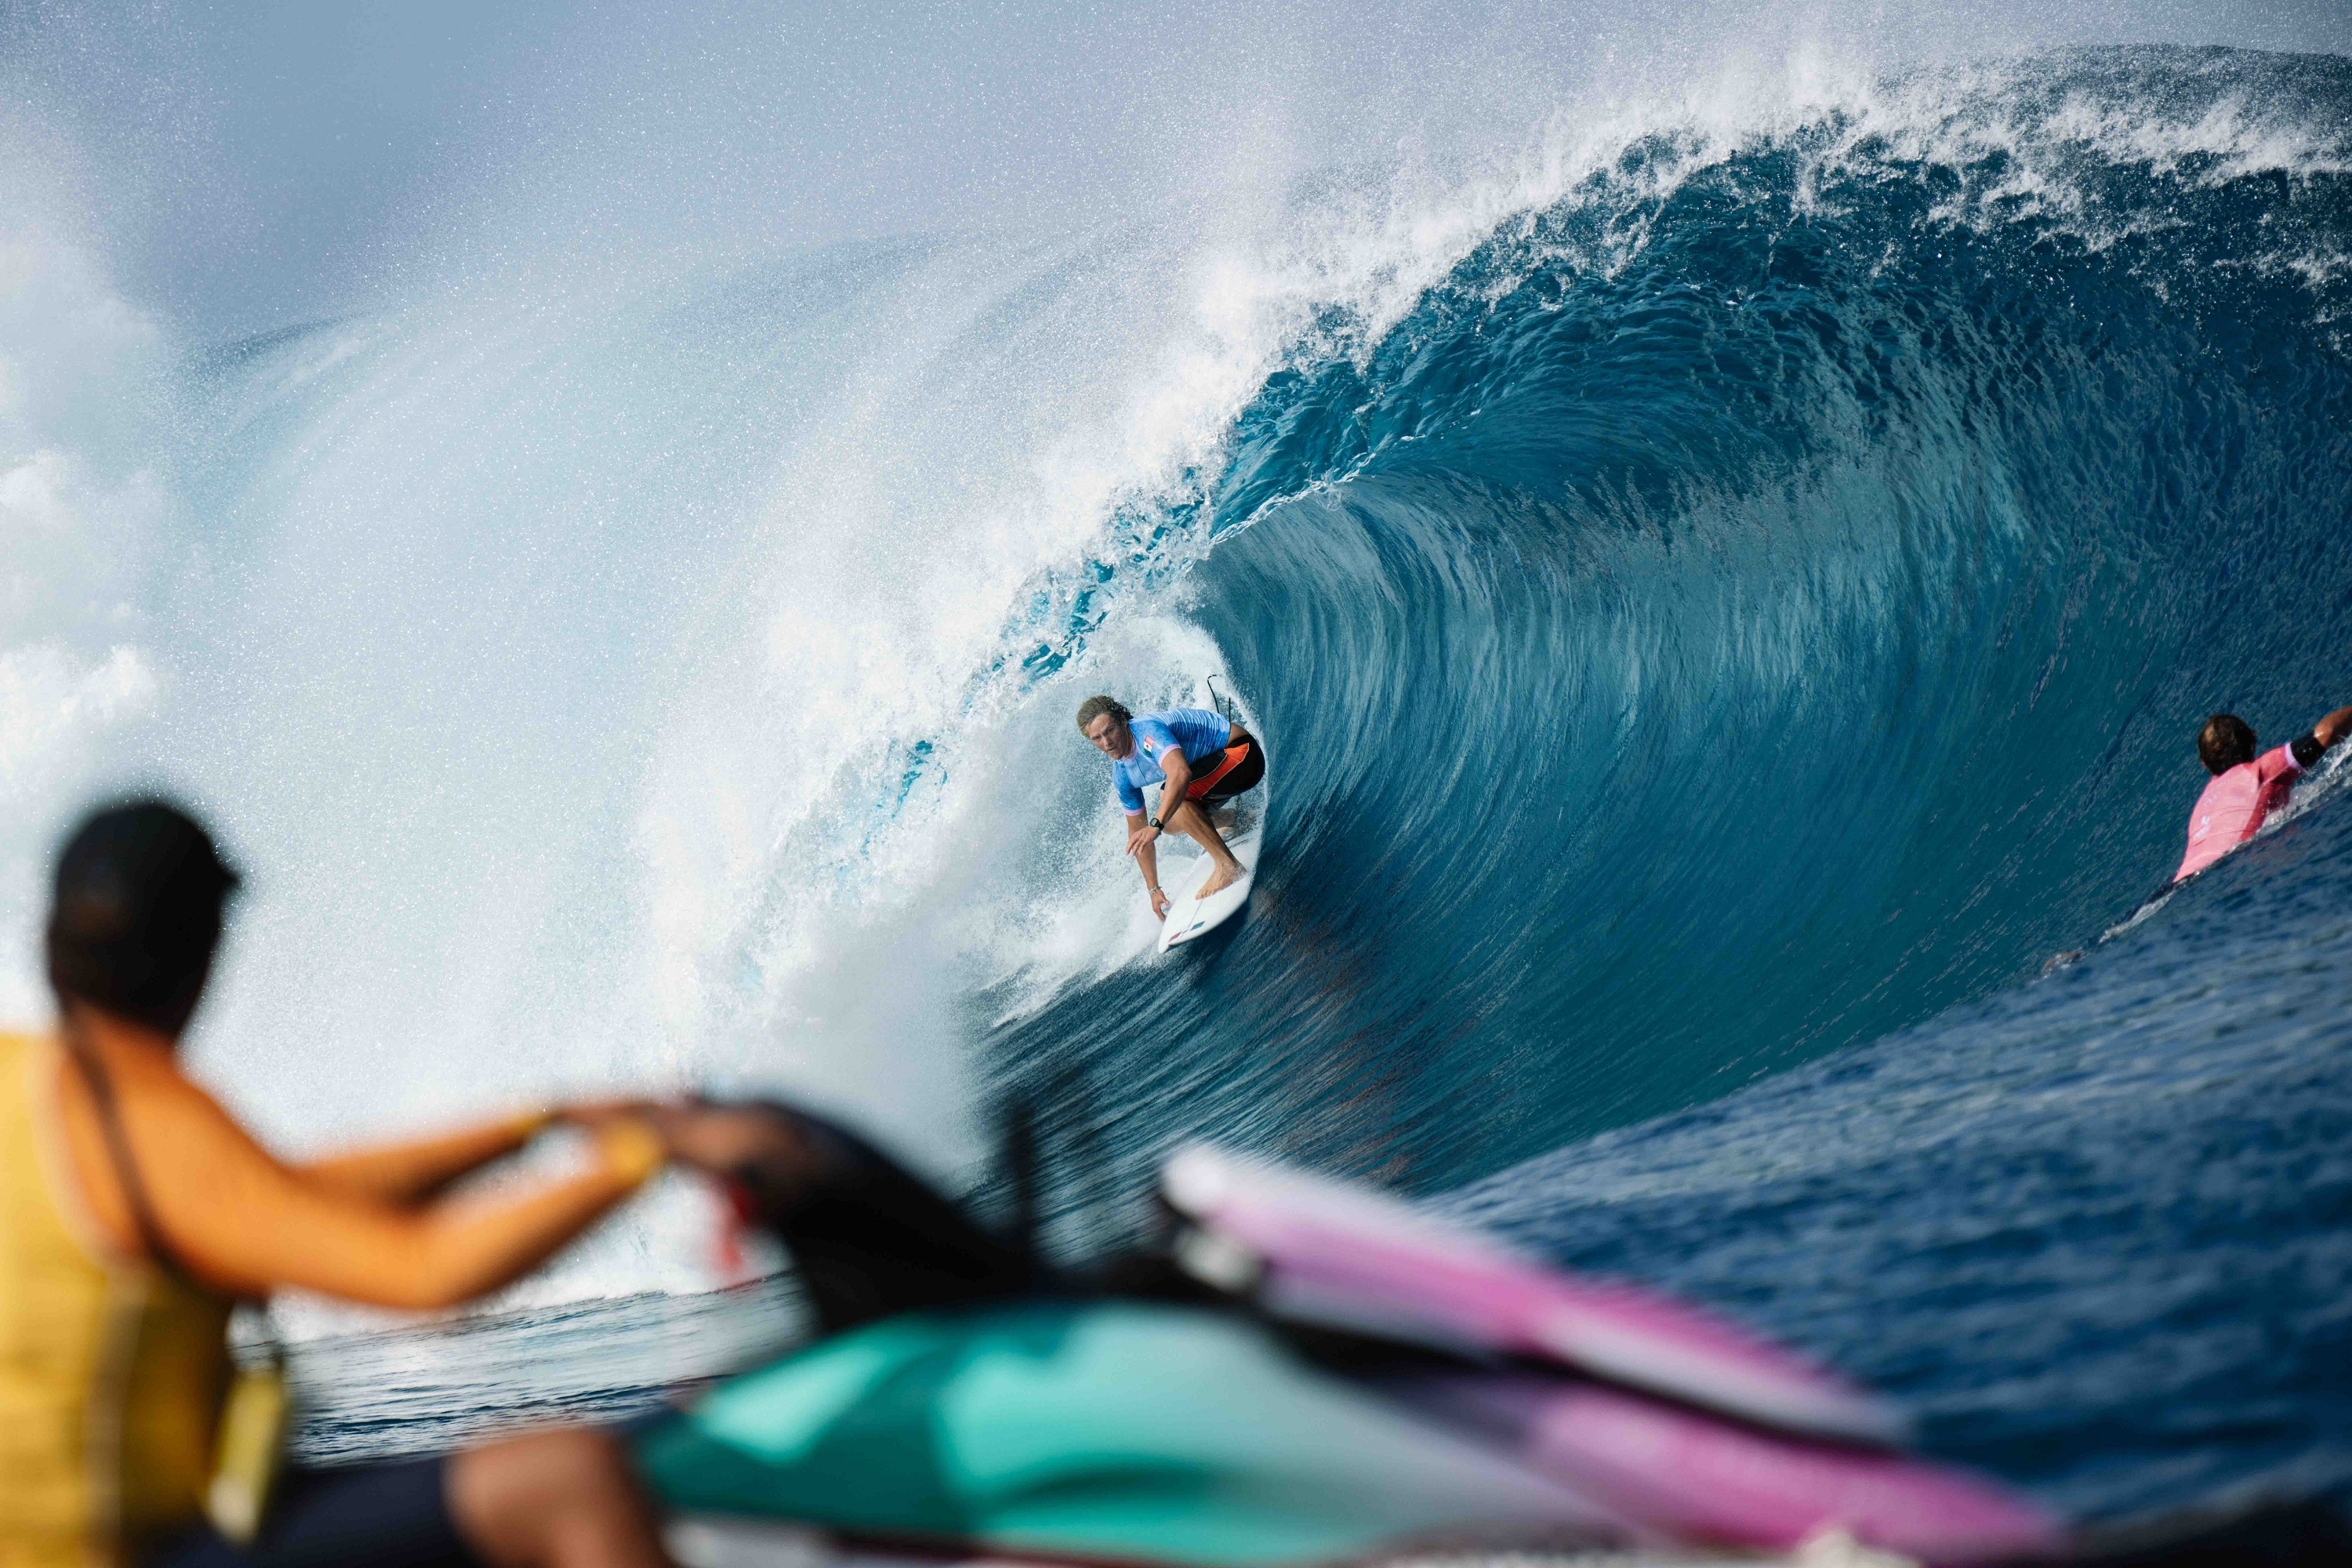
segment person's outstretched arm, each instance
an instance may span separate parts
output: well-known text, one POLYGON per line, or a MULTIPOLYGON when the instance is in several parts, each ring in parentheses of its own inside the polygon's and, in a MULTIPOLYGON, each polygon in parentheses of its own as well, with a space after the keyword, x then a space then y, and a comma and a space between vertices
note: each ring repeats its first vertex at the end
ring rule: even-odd
MULTIPOLYGON (((1164 828, 1153 826, 1139 811, 1129 814, 1129 835, 1128 852, 1137 859, 1150 890, 1155 914, 1164 920, 1171 903, 1159 884, 1156 861, 1156 842, 1164 828)), ((1159 758, 1165 780, 1159 797, 1160 823, 1164 824, 1176 806, 1181 804, 1192 773, 1181 747, 1171 745, 1159 758)))
MULTIPOLYGON (((660 1136, 641 1119, 616 1116, 599 1128, 589 1168, 511 1194, 434 1201, 412 1207, 329 1185, 276 1161, 200 1089, 175 1075, 122 1074, 118 1091, 121 1121, 159 1228, 181 1265, 213 1287, 245 1297, 292 1287, 372 1305, 405 1309, 446 1308, 493 1290, 528 1273, 639 1187, 667 1157, 660 1136)), ((118 1237, 137 1235, 86 1093, 76 1083, 67 1087, 76 1170, 100 1188, 89 1194, 100 1217, 118 1237)))
POLYGON ((2322 754, 2352 731, 2352 706, 2330 712, 2315 723, 2309 731, 2257 759, 2257 773, 2266 782, 2315 764, 2322 754))
POLYGON ((417 1204, 484 1166, 519 1152, 552 1120, 547 1111, 533 1111, 450 1132, 356 1150, 291 1164, 290 1168, 322 1188, 403 1205, 417 1204))

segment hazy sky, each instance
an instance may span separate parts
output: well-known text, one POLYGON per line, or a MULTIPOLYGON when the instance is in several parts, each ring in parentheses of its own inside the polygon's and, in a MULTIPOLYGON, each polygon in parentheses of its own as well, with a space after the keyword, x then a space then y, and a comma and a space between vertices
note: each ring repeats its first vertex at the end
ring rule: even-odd
POLYGON ((1804 37, 1896 60, 2066 41, 2223 42, 2341 52, 2352 48, 2352 8, 2333 0, 2263 4, 1709 4, 1697 0, 1471 4, 1401 0, 1365 4, 755 4, 739 0, 667 5, 644 0, 226 0, 213 4, 0 4, 7 107, 63 136, 125 285, 200 341, 269 328, 349 305, 387 279, 446 281, 447 260, 555 245, 635 251, 804 242, 985 224, 1066 223, 1199 187, 1237 159, 1281 174, 1414 145, 1441 158, 1485 137, 1514 135, 1565 95, 1710 68, 1717 56, 1804 37))

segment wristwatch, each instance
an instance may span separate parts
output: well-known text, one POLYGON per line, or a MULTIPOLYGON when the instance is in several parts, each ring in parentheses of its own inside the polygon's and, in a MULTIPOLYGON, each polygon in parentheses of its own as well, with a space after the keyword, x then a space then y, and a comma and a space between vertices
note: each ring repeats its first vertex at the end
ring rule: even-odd
POLYGON ((1155 830, 1164 831, 1160 819, 1156 816, 1148 818, 1149 826, 1155 830))

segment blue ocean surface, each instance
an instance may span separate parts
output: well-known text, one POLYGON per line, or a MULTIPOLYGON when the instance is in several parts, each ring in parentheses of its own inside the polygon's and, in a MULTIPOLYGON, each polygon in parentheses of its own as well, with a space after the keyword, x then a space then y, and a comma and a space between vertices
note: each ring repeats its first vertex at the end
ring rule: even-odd
MULTIPOLYGON (((1245 920, 1167 959, 988 977, 958 1001, 986 1095, 1040 1113, 1061 1251, 1100 1251, 1133 1234, 1151 1165, 1177 1140, 1202 1135, 1401 1189, 1572 1266, 1662 1284, 1786 1339, 1908 1406, 1929 1451, 2000 1474, 2074 1518, 2120 1519, 2261 1495, 2352 1494, 2352 821, 2323 766, 2279 826, 2128 925, 2177 864, 2201 774, 2192 738, 2208 711, 2235 710, 2277 744, 2352 692, 2352 61, 2207 50, 2066 52, 1882 81, 1869 100, 1794 114, 1732 138, 1643 132, 1552 200, 1505 214, 1402 311, 1313 314, 1183 487, 1127 503, 1087 560, 1038 574, 974 703, 1037 701, 1065 752, 1024 783, 1040 822, 1103 813, 1100 770, 1061 730, 1120 619, 1171 605, 1211 637, 1267 740, 1269 846, 1245 920)), ((481 1428, 486 1411, 617 1413, 790 1338, 778 1299, 642 1297, 304 1349, 312 1457, 407 1451, 481 1428), (398 1399, 351 1394, 386 1356, 417 1367, 398 1399)), ((669 317, 740 346, 705 368, 783 384, 750 350, 782 313, 831 333, 899 262, 865 252, 840 269, 707 281, 669 317)), ((841 810, 888 819, 955 751, 952 737, 906 735, 841 810)), ((211 363, 213 394, 257 443, 254 401, 290 350, 273 342, 211 363)))

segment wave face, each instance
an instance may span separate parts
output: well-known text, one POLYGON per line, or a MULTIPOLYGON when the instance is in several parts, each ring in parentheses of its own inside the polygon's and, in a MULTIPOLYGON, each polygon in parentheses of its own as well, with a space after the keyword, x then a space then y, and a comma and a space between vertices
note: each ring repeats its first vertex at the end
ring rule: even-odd
POLYGON ((2117 1518, 2266 1493, 2345 1492, 2352 1034, 2324 995, 2351 954, 2352 840, 2331 770, 2302 787, 2292 820, 2102 944, 2175 867, 2202 774, 2191 739, 2207 711, 2235 709, 2276 744, 2343 701, 2352 611, 2351 66, 2211 53, 2059 56, 1964 79, 1922 78, 1727 145, 1661 133, 1484 239, 1395 322, 1369 331, 1334 311, 1240 416, 1213 497, 1219 542, 1192 576, 1199 608, 1269 734, 1274 829, 1249 925, 1219 954, 1115 979, 1005 1031, 1000 1048, 1045 1102, 1112 1105, 1113 1144, 1151 1148, 1174 1121, 1429 1191, 1483 1177, 1441 1201, 1567 1264, 1667 1283, 1789 1338, 1909 1404, 1932 1450, 2005 1474, 2074 1517, 2117 1518), (2052 952, 2085 946, 2083 962, 2036 981, 2052 952))
POLYGON ((1153 972, 1013 1033, 1012 1053, 1093 1052, 1108 1081, 1149 1083, 1154 1040, 1184 1040, 1182 1086, 1294 1152, 1429 1188, 1705 1098, 2019 981, 2129 911, 2174 866, 2201 774, 2189 741, 2207 710, 2234 707, 2278 742, 2340 699, 2352 429, 2344 62, 2207 54, 2067 55, 1972 76, 1918 78, 1727 144, 1684 132, 1644 135, 1555 201, 1504 221, 1392 324, 1370 332, 1333 310, 1239 418, 1213 502, 1220 541, 1192 577, 1199 610, 1270 734, 1275 834, 1247 933, 1179 980, 1153 972), (1102 1008, 1129 1021, 1108 1044, 1088 1018, 1102 1008))
POLYGON ((1391 325, 1328 315, 1238 419, 1213 504, 1220 542, 1192 576, 1199 607, 1269 734, 1275 845, 1245 929, 1218 954, 1117 978, 1005 1031, 999 1048, 1045 1103, 1109 1106, 1114 1148, 1151 1149, 1174 1121, 1428 1191, 1485 1177, 1442 1201, 1563 1263, 1667 1283, 1802 1345, 1910 1405, 1931 1450, 2004 1474, 2074 1517, 2121 1518, 2264 1493, 2345 1493, 2352 1034, 2322 995, 2351 955, 2352 829, 2328 804, 2341 772, 2305 785, 2293 821, 2098 946, 2172 870, 2202 775, 2190 740, 2207 711, 2235 709, 2275 744, 2342 701, 2352 613, 2352 164, 2346 61, 2133 53, 2055 57, 1967 79, 1920 78, 1726 145, 1675 133, 1644 136, 1560 197, 1501 224, 1391 325), (2084 946, 2088 958, 2037 983, 2050 953, 2084 946))

